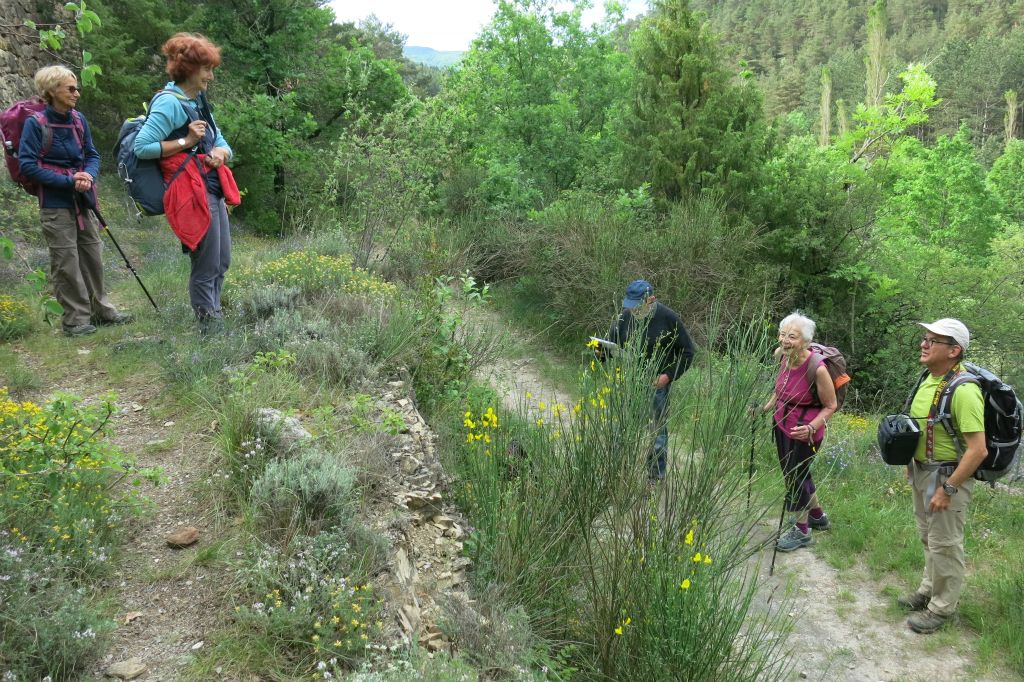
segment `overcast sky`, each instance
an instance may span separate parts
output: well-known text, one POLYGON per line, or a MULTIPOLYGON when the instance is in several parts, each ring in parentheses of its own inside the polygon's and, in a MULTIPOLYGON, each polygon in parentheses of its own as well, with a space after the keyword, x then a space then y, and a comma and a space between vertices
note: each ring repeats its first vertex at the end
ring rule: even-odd
MULTIPOLYGON (((492 0, 331 0, 330 4, 339 22, 353 21, 357 22, 371 14, 375 14, 382 22, 392 24, 397 31, 408 36, 406 46, 430 47, 439 50, 466 50, 472 40, 493 15, 495 4, 492 0)), ((621 0, 627 9, 626 16, 631 17, 645 10, 647 6, 646 0, 621 0)), ((597 0, 594 7, 584 16, 588 24, 603 17, 603 0, 597 0)))

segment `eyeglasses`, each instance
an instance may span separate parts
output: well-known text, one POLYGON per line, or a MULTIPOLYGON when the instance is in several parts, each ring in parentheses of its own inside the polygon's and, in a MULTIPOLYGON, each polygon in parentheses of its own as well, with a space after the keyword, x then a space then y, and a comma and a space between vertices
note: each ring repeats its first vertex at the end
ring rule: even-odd
POLYGON ((67 86, 66 86, 68 91, 73 94, 76 93, 80 93, 81 91, 79 87, 74 85, 69 85, 67 86))
POLYGON ((959 344, 952 342, 942 340, 932 337, 924 336, 920 338, 920 343, 924 345, 926 348, 930 348, 932 345, 937 344, 952 346, 958 346, 959 344))

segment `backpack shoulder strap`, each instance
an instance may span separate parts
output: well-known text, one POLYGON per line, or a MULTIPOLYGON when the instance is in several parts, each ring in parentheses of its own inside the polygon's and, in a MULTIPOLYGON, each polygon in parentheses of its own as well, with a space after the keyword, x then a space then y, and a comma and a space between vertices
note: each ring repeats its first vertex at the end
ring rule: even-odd
POLYGON ((926 369, 923 370, 914 386, 909 393, 905 401, 902 411, 902 413, 909 415, 913 400, 920 387, 928 375, 929 371, 926 369))
POLYGON ((81 113, 72 108, 71 112, 72 124, 73 124, 72 128, 78 138, 79 147, 82 147, 84 155, 85 125, 81 113))
POLYGON ((41 130, 41 142, 39 154, 39 159, 42 160, 48 153, 52 145, 53 137, 53 132, 45 113, 41 111, 33 112, 31 116, 37 123, 41 130))
POLYGON ((951 380, 940 396, 936 414, 936 419, 943 427, 945 431, 952 439, 958 454, 958 458, 962 457, 963 449, 957 428, 953 421, 952 408, 953 393, 959 386, 969 383, 980 385, 978 377, 968 371, 964 370, 951 380))

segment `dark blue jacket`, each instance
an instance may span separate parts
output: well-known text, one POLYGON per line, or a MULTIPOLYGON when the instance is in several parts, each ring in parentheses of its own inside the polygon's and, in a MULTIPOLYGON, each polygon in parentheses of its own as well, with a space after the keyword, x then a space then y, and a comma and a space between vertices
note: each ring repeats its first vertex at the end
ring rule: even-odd
MULTIPOLYGON (((52 127, 53 139, 45 158, 39 159, 42 144, 43 130, 33 116, 25 120, 20 141, 18 158, 22 174, 27 178, 37 182, 41 185, 40 206, 44 208, 74 208, 74 173, 84 169, 97 180, 100 168, 100 156, 93 143, 89 126, 84 116, 78 112, 84 129, 83 144, 79 145, 73 128, 52 127)), ((72 113, 60 114, 47 105, 44 114, 51 123, 62 124, 73 124, 72 113)))
POLYGON ((629 310, 624 310, 610 328, 608 339, 620 345, 629 341, 636 332, 642 333, 643 354, 650 359, 656 359, 659 364, 659 374, 667 374, 671 382, 676 379, 690 367, 695 355, 695 348, 687 330, 676 312, 659 302, 655 302, 655 307, 649 318, 638 322, 629 310))

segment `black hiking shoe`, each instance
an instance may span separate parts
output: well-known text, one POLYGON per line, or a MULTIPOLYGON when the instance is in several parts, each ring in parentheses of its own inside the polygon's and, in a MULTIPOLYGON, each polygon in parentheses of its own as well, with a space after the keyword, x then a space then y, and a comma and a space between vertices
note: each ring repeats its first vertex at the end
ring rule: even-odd
POLYGON ((74 337, 83 336, 95 333, 97 329, 94 325, 86 323, 87 324, 74 325, 72 326, 62 325, 63 335, 69 337, 74 337))
POLYGON ((820 518, 816 519, 812 516, 808 516, 808 524, 811 529, 816 530, 830 530, 831 524, 828 515, 824 513, 820 518))
POLYGON ((925 609, 930 601, 930 596, 922 594, 918 592, 914 592, 906 595, 900 596, 897 600, 897 605, 905 610, 914 611, 920 611, 925 609))
POLYGON ((922 634, 930 634, 935 632, 944 626, 949 621, 950 617, 938 614, 928 609, 923 609, 912 614, 908 617, 907 622, 910 628, 915 632, 922 634))

